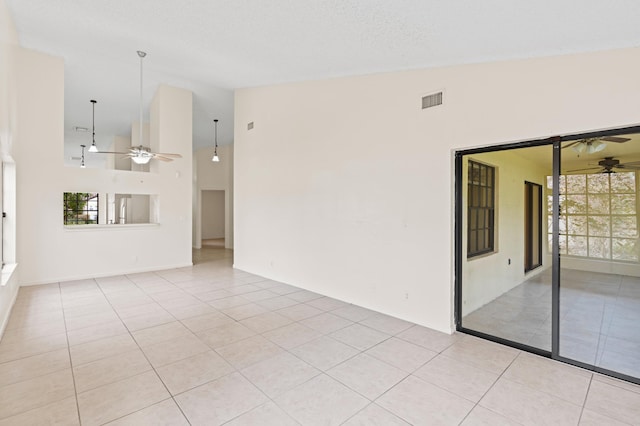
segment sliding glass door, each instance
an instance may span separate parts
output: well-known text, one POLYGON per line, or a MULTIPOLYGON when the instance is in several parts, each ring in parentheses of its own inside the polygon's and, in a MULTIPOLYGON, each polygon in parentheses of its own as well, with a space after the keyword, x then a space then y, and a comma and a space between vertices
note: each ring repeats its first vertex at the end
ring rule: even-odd
POLYGON ((640 382, 640 250, 639 217, 640 128, 613 131, 458 152, 456 156, 456 323, 459 330, 504 343, 635 382, 640 382))

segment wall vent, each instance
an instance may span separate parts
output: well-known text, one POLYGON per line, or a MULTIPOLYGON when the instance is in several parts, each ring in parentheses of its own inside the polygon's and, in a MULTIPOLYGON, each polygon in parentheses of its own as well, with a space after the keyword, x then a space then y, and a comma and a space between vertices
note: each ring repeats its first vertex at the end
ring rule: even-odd
POLYGON ((440 92, 422 97, 422 109, 424 109, 434 107, 442 104, 443 102, 443 92, 440 92))

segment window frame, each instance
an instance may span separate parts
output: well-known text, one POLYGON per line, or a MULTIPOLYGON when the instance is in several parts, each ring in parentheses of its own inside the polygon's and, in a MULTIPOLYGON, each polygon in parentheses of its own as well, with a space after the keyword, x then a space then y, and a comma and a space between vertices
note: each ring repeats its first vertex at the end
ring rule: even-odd
MULTIPOLYGON (((638 223, 638 173, 634 171, 620 171, 615 174, 627 173, 633 175, 635 188, 634 192, 618 192, 613 189, 611 180, 612 174, 592 173, 583 173, 572 175, 561 175, 561 185, 560 189, 561 205, 560 216, 562 225, 559 231, 559 235, 561 243, 560 250, 561 255, 577 258, 599 261, 640 263, 640 255, 634 259, 616 258, 614 244, 615 240, 626 240, 630 241, 637 240, 640 230, 638 223), (614 218, 634 217, 636 225, 636 237, 619 236, 614 234, 614 218), (613 211, 613 197, 622 195, 629 195, 633 197, 633 203, 635 210, 634 214, 624 213, 617 213, 613 211), (590 176, 604 176, 608 177, 607 192, 590 191, 590 176), (592 255, 592 240, 603 239, 608 240, 608 256, 603 257, 592 255), (608 218, 608 235, 598 235, 591 232, 591 223, 600 217, 608 218), (567 176, 577 176, 584 176, 585 186, 584 192, 569 192, 567 176), (607 205, 608 213, 591 212, 591 197, 603 196, 607 195, 607 205), (572 238, 585 238, 586 255, 572 253, 569 241, 572 238), (585 233, 573 233, 570 227, 571 218, 584 217, 585 233), (576 213, 570 211, 571 199, 577 196, 584 196, 584 212, 576 213)), ((549 204, 547 200, 547 214, 551 214, 549 204)), ((550 226, 548 232, 550 236, 550 226)))
POLYGON ((469 159, 467 166, 467 259, 473 258, 495 252, 495 233, 496 167, 469 159))
POLYGON ((69 226, 93 224, 99 224, 99 193, 69 192, 63 192, 63 223, 65 226, 69 226), (78 206, 79 198, 82 197, 84 202, 81 208, 69 208, 67 201, 74 201, 78 206), (89 220, 90 213, 95 213, 95 221, 89 220), (87 219, 81 219, 81 216, 87 216, 87 219))

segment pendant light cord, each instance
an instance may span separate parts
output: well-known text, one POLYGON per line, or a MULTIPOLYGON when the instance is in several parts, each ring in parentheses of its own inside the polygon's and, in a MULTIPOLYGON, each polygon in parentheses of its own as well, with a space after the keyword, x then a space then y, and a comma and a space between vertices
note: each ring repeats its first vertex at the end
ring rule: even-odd
POLYGON ((142 51, 137 51, 138 55, 140 58, 140 90, 139 123, 139 146, 143 146, 143 127, 142 129, 143 123, 143 59, 146 55, 146 53, 142 51))

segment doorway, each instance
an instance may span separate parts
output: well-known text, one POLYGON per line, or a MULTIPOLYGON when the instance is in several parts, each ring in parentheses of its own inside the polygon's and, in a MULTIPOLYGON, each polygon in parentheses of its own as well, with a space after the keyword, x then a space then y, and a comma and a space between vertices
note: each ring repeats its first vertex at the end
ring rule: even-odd
POLYGON ((201 238, 203 247, 225 247, 225 190, 202 190, 201 209, 201 238))
POLYGON ((640 250, 639 219, 640 127, 635 127, 456 152, 456 326, 458 330, 640 384, 640 250), (476 164, 482 164, 496 178, 492 184, 494 196, 478 204, 474 186, 483 179, 476 171, 476 164), (472 213, 493 203, 491 215, 472 213), (483 237, 471 237, 477 229, 483 229, 483 237))
POLYGON ((536 183, 525 181, 524 186, 525 202, 524 206, 525 214, 524 236, 525 242, 524 257, 524 272, 526 273, 538 267, 542 266, 542 185, 536 183))

